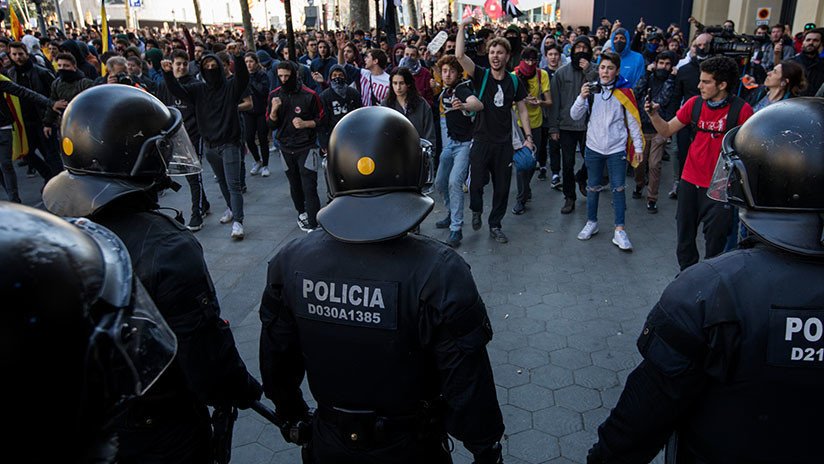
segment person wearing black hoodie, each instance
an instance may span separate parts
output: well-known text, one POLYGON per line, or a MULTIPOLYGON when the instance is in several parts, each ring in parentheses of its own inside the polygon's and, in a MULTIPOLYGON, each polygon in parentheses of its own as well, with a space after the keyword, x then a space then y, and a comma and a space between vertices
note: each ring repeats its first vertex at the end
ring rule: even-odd
POLYGON ((283 61, 278 64, 276 69, 281 85, 269 94, 266 119, 269 127, 278 131, 276 137, 279 143, 286 176, 289 182, 291 198, 298 213, 297 223, 302 230, 308 232, 318 227, 316 216, 320 206, 317 190, 317 176, 320 163, 316 129, 324 117, 323 107, 317 94, 301 84, 297 74, 297 65, 290 61, 283 61))
POLYGON ((203 81, 193 80, 186 84, 180 83, 174 76, 172 62, 166 59, 161 62, 164 82, 173 95, 194 105, 196 120, 203 142, 205 155, 217 177, 221 191, 228 208, 219 221, 223 224, 232 222, 231 239, 242 240, 245 235, 243 225, 242 168, 241 162, 242 156, 240 123, 237 106, 241 101, 249 81, 249 74, 242 55, 234 55, 234 76, 230 82, 226 78, 221 61, 215 54, 206 54, 201 58, 200 67, 203 81))
MULTIPOLYGON (((201 137, 193 105, 173 95, 165 83, 161 82, 157 89, 157 96, 164 104, 178 109, 182 115, 184 126, 191 142, 197 152, 199 158, 202 158, 203 152, 201 137)), ((210 205, 206 197, 202 181, 202 174, 197 174, 185 176, 190 188, 192 204, 192 210, 190 220, 187 226, 188 230, 197 231, 203 227, 203 217, 209 213, 210 205)), ((188 53, 182 50, 175 50, 172 54, 174 77, 184 86, 196 80, 189 72, 189 62, 188 53)))
POLYGON ((330 78, 330 87, 323 91, 320 96, 323 107, 324 119, 321 126, 318 131, 318 137, 321 149, 327 152, 329 139, 332 131, 338 122, 347 114, 362 106, 360 93, 354 88, 347 84, 345 68, 341 64, 336 64, 331 67, 329 74, 330 78))
POLYGON ((82 53, 80 45, 75 40, 66 40, 61 43, 59 48, 61 52, 66 52, 71 54, 75 57, 77 69, 84 73, 86 77, 93 80, 100 76, 96 68, 86 60, 86 56, 82 53))

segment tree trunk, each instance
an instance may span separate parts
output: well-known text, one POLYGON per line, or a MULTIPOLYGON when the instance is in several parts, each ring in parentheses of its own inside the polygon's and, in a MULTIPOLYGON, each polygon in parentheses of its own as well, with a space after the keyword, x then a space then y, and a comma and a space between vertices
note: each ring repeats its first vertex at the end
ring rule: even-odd
POLYGON ((361 29, 367 32, 370 28, 369 19, 369 0, 349 0, 349 11, 350 21, 349 25, 354 29, 361 29))
POLYGON ((252 28, 251 15, 250 13, 248 0, 240 0, 240 4, 242 16, 242 21, 244 29, 244 35, 248 51, 254 51, 256 50, 254 38, 254 32, 252 28))
POLYGON ((418 16, 416 0, 407 0, 405 14, 406 24, 418 30, 419 25, 418 20, 418 16))
POLYGON ((204 31, 203 27, 201 10, 200 5, 200 0, 192 0, 194 8, 196 19, 196 23, 197 31, 200 32, 204 31))

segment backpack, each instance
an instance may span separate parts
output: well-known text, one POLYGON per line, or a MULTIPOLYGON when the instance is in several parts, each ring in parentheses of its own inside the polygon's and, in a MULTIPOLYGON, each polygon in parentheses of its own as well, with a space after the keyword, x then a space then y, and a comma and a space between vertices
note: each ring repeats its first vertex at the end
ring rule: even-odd
MULTIPOLYGON (((485 91, 489 75, 490 75, 490 69, 486 68, 485 71, 481 87, 477 95, 479 99, 482 99, 483 95, 485 91)), ((514 73, 508 73, 510 76, 513 82, 515 93, 517 94, 518 83, 519 79, 514 73)), ((469 116, 474 119, 476 115, 476 112, 470 112, 469 116)))
POLYGON ((695 138, 698 132, 708 132, 712 134, 716 134, 723 135, 736 126, 739 119, 740 113, 746 102, 741 98, 733 95, 732 100, 729 104, 729 111, 727 117, 727 121, 724 131, 717 131, 700 128, 698 126, 700 115, 705 103, 701 96, 697 96, 691 114, 691 143, 695 138))

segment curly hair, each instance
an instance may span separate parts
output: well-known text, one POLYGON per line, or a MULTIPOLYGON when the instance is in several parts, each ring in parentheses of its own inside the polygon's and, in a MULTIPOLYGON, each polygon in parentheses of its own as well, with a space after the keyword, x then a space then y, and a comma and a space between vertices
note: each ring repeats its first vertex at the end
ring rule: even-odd
POLYGON ((727 83, 726 91, 732 93, 738 81, 738 66, 735 60, 729 57, 721 56, 713 56, 704 61, 700 65, 700 71, 711 75, 718 86, 722 81, 727 83))

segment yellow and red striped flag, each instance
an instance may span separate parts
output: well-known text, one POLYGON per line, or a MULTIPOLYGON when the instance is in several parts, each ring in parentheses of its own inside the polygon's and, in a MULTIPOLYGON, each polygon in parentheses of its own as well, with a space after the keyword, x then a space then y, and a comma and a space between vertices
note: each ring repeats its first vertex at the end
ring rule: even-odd
POLYGON ((9 6, 9 11, 12 35, 15 41, 20 41, 24 34, 23 26, 21 25, 14 9, 10 4, 9 6))

